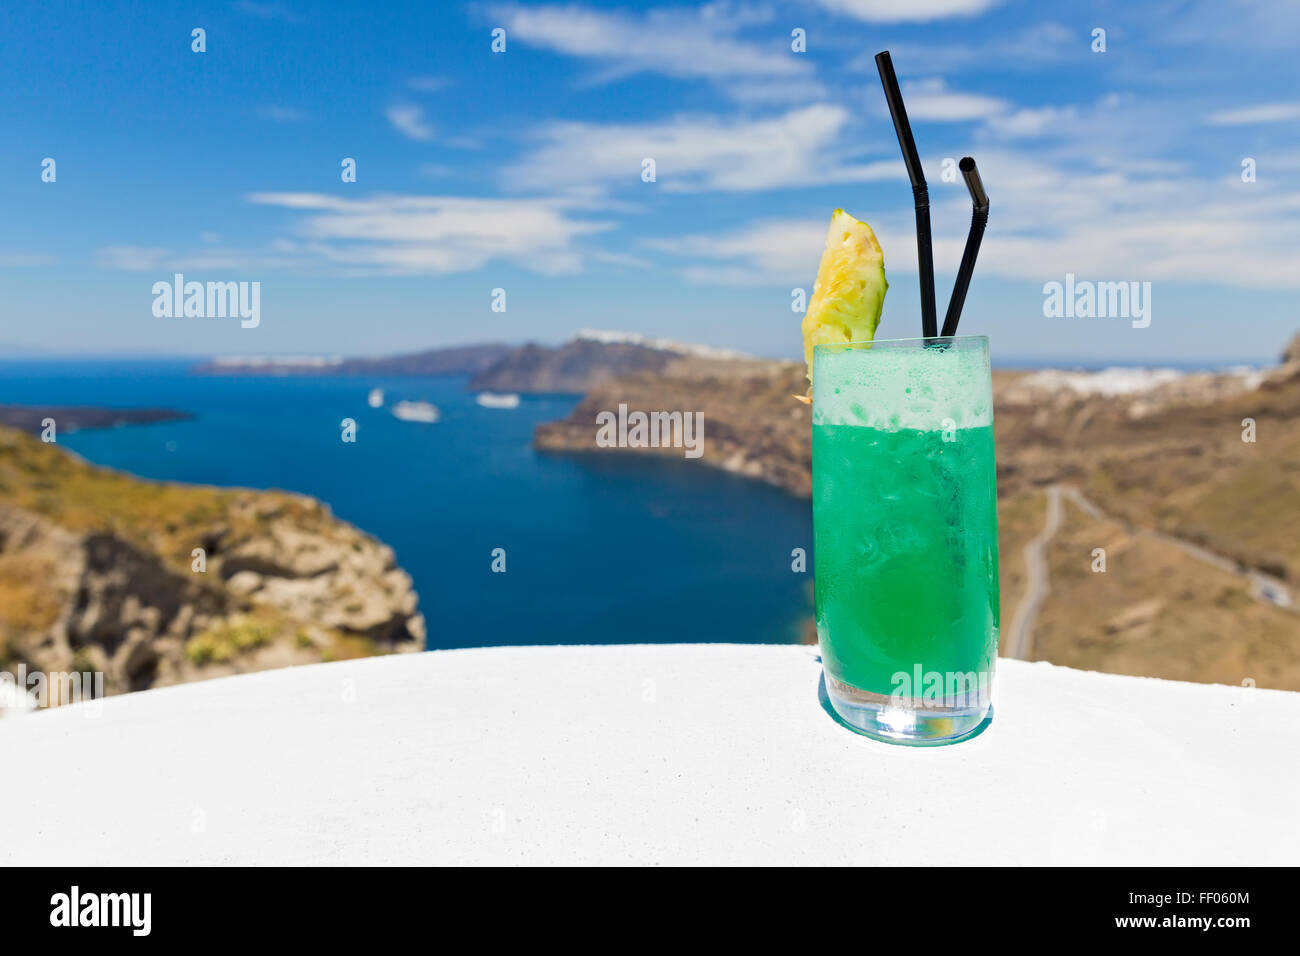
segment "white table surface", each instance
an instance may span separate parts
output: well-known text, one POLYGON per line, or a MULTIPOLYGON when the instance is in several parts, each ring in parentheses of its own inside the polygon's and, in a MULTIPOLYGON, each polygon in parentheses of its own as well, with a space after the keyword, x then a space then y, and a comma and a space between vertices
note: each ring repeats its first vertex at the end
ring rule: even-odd
POLYGON ((668 645, 478 649, 397 656, 294 668, 138 693, 1 720, 0 862, 34 864, 660 863, 927 864, 955 863, 1252 864, 1300 862, 1300 693, 1126 678, 1008 660, 999 661, 993 725, 982 736, 955 746, 925 749, 894 747, 857 736, 833 722, 819 702, 816 648, 794 646, 668 645))

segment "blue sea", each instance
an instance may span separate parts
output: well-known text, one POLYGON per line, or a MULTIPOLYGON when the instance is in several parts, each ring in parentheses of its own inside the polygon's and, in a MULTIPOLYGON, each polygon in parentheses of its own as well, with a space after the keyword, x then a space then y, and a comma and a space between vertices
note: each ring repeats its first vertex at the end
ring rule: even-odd
POLYGON ((153 479, 302 492, 326 501, 335 514, 388 543, 413 579, 427 623, 429 648, 573 643, 791 642, 811 612, 811 573, 791 572, 791 549, 812 550, 809 502, 703 466, 698 460, 665 460, 637 456, 541 455, 530 446, 535 424, 567 415, 580 396, 525 397, 515 411, 479 408, 462 378, 203 377, 189 374, 190 361, 26 361, 0 362, 0 403, 122 407, 163 406, 194 414, 194 420, 61 433, 58 442, 92 462, 153 479), (366 403, 373 387, 383 388, 387 405, 402 399, 434 402, 443 412, 440 424, 404 422, 366 403), (357 442, 343 443, 339 423, 346 417, 357 421, 357 442), (506 549, 506 573, 490 570, 496 547, 506 549))

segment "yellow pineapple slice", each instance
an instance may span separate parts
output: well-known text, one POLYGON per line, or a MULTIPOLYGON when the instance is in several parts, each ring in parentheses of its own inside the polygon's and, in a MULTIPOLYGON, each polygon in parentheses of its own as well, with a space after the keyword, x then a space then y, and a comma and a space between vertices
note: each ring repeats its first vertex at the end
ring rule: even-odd
POLYGON ((872 340, 880 320, 887 283, 884 272, 882 251, 876 236, 868 225, 853 218, 838 208, 833 213, 811 300, 801 323, 808 379, 813 380, 813 345, 828 343, 868 342, 872 340))

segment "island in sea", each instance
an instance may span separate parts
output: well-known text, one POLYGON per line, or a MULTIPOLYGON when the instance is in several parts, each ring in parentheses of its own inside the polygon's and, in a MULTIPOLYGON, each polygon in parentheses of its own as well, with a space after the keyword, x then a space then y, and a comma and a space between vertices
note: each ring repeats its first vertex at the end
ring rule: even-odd
POLYGON ((168 408, 110 408, 87 406, 40 406, 0 404, 0 426, 19 429, 32 434, 48 432, 53 425, 53 434, 73 432, 83 428, 116 427, 131 424, 147 424, 188 419, 188 413, 168 408))

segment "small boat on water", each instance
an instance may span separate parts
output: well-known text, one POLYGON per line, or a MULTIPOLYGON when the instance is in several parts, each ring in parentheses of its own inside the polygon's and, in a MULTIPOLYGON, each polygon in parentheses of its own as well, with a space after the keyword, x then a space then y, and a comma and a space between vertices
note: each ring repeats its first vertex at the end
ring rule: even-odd
POLYGON ((372 389, 369 393, 367 401, 371 408, 380 408, 384 403, 384 391, 377 387, 372 389))
POLYGON ((520 401, 520 395, 512 393, 479 392, 476 397, 477 404, 486 408, 509 409, 518 408, 520 401))
POLYGON ((400 420, 427 423, 437 423, 440 419, 440 410, 431 403, 419 401, 399 401, 392 405, 391 410, 392 415, 400 420))

